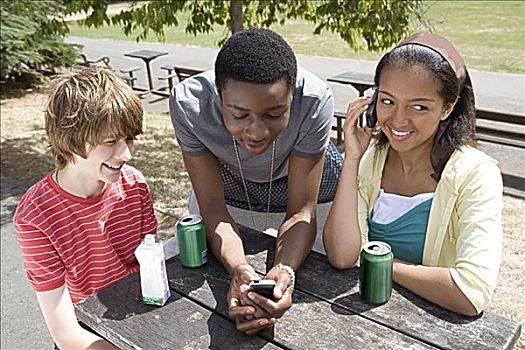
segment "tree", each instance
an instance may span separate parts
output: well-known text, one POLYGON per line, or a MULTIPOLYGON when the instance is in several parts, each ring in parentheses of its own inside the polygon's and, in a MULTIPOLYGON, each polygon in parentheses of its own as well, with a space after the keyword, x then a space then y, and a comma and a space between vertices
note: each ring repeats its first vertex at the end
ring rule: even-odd
POLYGON ((20 78, 38 67, 46 67, 51 70, 65 66, 69 67, 75 64, 79 50, 78 46, 65 43, 63 39, 68 29, 64 22, 52 16, 63 10, 58 2, 50 0, 35 1, 31 0, 2 0, 1 4, 0 59, 0 79, 4 80, 10 78, 20 78))
POLYGON ((135 1, 133 7, 111 17, 107 15, 108 0, 87 0, 81 1, 67 0, 66 14, 84 12, 89 14, 81 23, 81 25, 97 27, 106 24, 123 25, 125 35, 130 35, 133 29, 141 29, 141 33, 136 37, 137 41, 146 38, 151 30, 161 42, 166 40, 164 31, 166 27, 178 25, 177 13, 187 11, 191 15, 184 31, 191 34, 209 33, 215 24, 224 25, 229 29, 220 44, 224 42, 230 33, 253 27, 268 27, 276 23, 283 25, 290 19, 303 19, 316 25, 314 33, 319 34, 324 30, 335 32, 355 50, 363 49, 363 40, 369 50, 382 50, 390 47, 409 33, 411 20, 422 22, 422 0, 288 0, 267 0, 263 1, 247 0, 158 0, 139 3, 135 1))

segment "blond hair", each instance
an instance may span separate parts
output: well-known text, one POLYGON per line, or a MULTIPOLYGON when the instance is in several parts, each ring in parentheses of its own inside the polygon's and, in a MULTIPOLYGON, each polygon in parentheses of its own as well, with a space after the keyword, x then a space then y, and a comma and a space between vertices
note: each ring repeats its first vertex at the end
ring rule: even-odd
POLYGON ((78 71, 61 75, 52 80, 49 86, 49 94, 45 106, 45 119, 46 131, 56 167, 61 170, 69 163, 74 162, 74 153, 86 159, 90 149, 104 142, 104 138, 128 138, 137 136, 143 132, 143 107, 141 101, 128 85, 110 69, 97 66, 91 66, 78 71))

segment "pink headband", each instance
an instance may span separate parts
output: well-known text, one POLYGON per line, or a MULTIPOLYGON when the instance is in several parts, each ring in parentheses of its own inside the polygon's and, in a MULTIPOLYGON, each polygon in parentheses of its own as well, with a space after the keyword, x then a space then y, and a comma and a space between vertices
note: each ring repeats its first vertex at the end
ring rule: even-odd
POLYGON ((463 59, 451 43, 446 39, 435 34, 423 33, 418 33, 407 38, 395 47, 405 46, 403 45, 415 44, 430 48, 442 56, 449 64, 455 73, 458 80, 459 90, 464 86, 465 80, 468 73, 463 59))

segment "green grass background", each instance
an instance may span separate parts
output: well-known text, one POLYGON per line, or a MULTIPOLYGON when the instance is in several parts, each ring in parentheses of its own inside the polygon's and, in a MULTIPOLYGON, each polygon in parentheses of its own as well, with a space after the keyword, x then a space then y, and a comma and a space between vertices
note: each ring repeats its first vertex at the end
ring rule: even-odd
MULTIPOLYGON (((449 38, 457 47, 464 57, 468 66, 473 69, 496 72, 525 73, 525 1, 468 1, 424 1, 425 19, 431 23, 435 32, 449 38)), ((275 25, 272 29, 283 35, 297 53, 311 55, 370 60, 376 60, 383 54, 366 51, 355 52, 336 34, 328 32, 317 35, 312 34, 314 25, 300 21, 287 21, 285 26, 275 25)), ((166 28, 166 38, 168 44, 191 45, 205 47, 215 47, 225 34, 225 27, 216 26, 210 34, 191 35, 184 32, 188 14, 178 14, 179 26, 166 28)), ((70 35, 75 36, 121 40, 135 40, 138 30, 128 37, 124 35, 121 27, 107 26, 96 28, 81 27, 72 22, 70 35)), ((145 41, 158 41, 155 35, 151 34, 145 41)), ((422 26, 414 26, 413 31, 421 30, 422 26)))

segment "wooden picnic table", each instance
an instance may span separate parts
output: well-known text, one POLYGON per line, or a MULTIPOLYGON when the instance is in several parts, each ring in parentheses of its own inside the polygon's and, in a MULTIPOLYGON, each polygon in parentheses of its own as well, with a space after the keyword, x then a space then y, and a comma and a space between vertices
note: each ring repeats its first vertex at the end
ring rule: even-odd
POLYGON ((363 96, 365 91, 374 86, 374 75, 370 74, 358 72, 354 72, 348 71, 350 72, 344 72, 336 75, 332 77, 327 78, 327 81, 339 83, 353 86, 358 92, 359 96, 363 96))
POLYGON ((150 62, 155 59, 161 56, 168 55, 168 52, 153 50, 141 50, 123 54, 125 56, 133 58, 137 58, 143 60, 146 66, 147 75, 149 91, 153 91, 153 86, 150 62))
MULTIPOLYGON (((76 305, 77 317, 96 332, 123 349, 330 349, 511 349, 519 336, 522 326, 516 322, 486 311, 480 317, 463 317, 428 302, 396 285, 391 298, 387 303, 377 306, 368 304, 360 298, 358 290, 358 268, 341 271, 332 268, 324 255, 312 252, 296 276, 296 288, 293 295, 293 305, 272 329, 268 329, 252 337, 246 336, 236 330, 235 325, 227 316, 226 296, 230 279, 225 269, 212 256, 206 265, 195 269, 182 267, 178 255, 166 262, 169 282, 172 296, 163 307, 146 306, 141 302, 139 273, 130 275, 76 305)), ((273 255, 274 238, 242 226, 241 231, 244 235, 245 249, 249 261, 261 275, 270 268, 273 255)))

